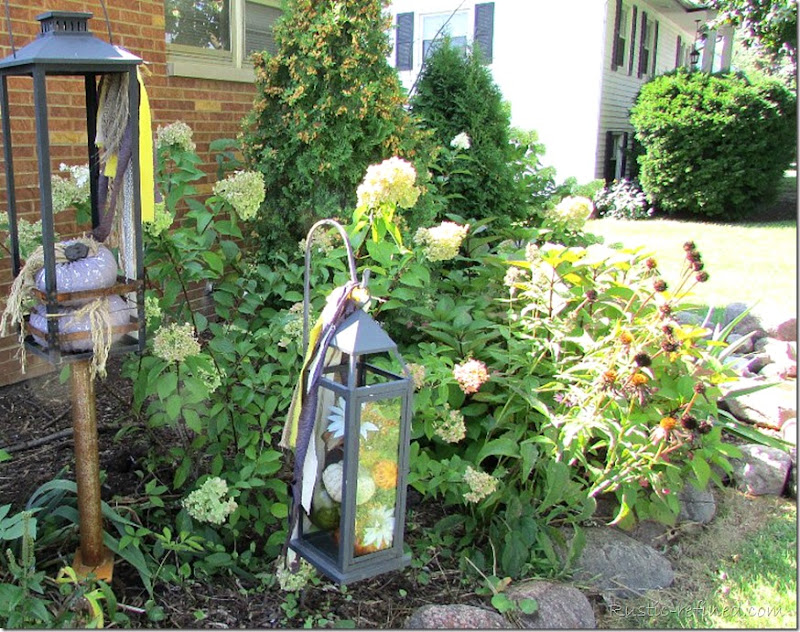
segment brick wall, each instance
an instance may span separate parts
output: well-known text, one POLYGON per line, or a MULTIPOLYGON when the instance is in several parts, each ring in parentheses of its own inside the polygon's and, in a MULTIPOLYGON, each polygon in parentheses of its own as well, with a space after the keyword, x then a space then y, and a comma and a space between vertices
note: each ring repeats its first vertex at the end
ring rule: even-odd
MULTIPOLYGON (((145 79, 152 110, 154 129, 181 119, 192 127, 198 152, 204 162, 204 170, 210 175, 214 173, 213 157, 207 148, 212 140, 224 137, 235 137, 239 130, 241 119, 251 106, 254 94, 253 85, 248 83, 218 81, 167 76, 163 0, 106 0, 114 43, 127 49, 145 60, 151 75, 145 79)), ((53 169, 57 170, 60 163, 83 164, 87 162, 87 141, 82 78, 49 78, 47 84, 53 169)), ((11 78, 9 82, 10 109, 14 118, 12 131, 18 214, 31 221, 38 219, 38 178, 36 165, 31 82, 26 78, 11 78)), ((92 34, 107 40, 107 30, 100 1, 54 0, 41 4, 27 0, 10 0, 10 13, 15 47, 19 49, 34 38, 40 27, 34 16, 48 10, 85 11, 95 14, 89 23, 92 34)), ((24 376, 15 355, 18 347, 15 336, 0 338, 0 387, 47 371, 49 366, 28 354, 28 370, 24 376)), ((4 304, 12 278, 9 259, 6 254, 0 260, 0 304, 4 304)), ((0 59, 11 53, 8 29, 4 16, 0 16, 0 59)), ((65 212, 58 215, 57 232, 68 236, 71 224, 65 212)), ((0 213, 5 213, 6 190, 4 170, 0 169, 0 213)), ((211 181, 208 177, 200 187, 209 187, 211 181)))

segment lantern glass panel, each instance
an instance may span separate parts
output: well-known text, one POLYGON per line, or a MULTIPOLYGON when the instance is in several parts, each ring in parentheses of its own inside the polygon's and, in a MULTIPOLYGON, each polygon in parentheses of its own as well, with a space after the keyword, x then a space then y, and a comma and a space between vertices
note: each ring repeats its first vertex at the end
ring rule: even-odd
POLYGON ((397 502, 397 487, 399 463, 400 424, 402 419, 402 398, 394 397, 389 399, 364 401, 360 403, 359 472, 357 481, 354 556, 360 556, 391 548, 394 542, 397 502))

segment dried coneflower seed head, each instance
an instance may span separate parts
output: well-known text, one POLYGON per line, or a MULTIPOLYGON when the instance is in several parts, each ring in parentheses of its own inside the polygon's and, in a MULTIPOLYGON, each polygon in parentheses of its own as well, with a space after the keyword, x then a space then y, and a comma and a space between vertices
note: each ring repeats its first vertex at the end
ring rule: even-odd
POLYGON ((648 367, 651 365, 652 361, 651 357, 646 352, 642 352, 634 355, 634 361, 638 366, 643 367, 648 367))
POLYGON ((696 276, 696 280, 701 283, 704 283, 708 281, 710 277, 708 273, 705 271, 700 271, 696 276))
POLYGON ((712 429, 712 425, 709 421, 704 421, 699 424, 698 429, 699 433, 704 435, 710 433, 712 429))
POLYGON ((593 289, 590 289, 585 292, 585 296, 586 298, 589 302, 593 302, 597 300, 598 295, 597 291, 593 289))
POLYGON ((698 428, 698 420, 693 416, 689 414, 686 414, 682 416, 680 421, 683 428, 687 430, 694 430, 698 428))
POLYGON ((662 292, 666 291, 667 287, 667 282, 662 279, 658 279, 654 282, 653 286, 655 291, 658 292, 662 292))
POLYGON ((696 246, 694 241, 690 240, 684 243, 683 247, 685 251, 692 251, 696 250, 696 246))
POLYGON ((675 352, 679 350, 681 345, 677 342, 672 340, 667 340, 661 343, 661 348, 666 352, 675 352))
POLYGON ((701 395, 705 393, 706 389, 706 385, 702 382, 698 382, 694 384, 693 388, 694 392, 701 395))
POLYGON ((650 270, 654 270, 657 266, 657 262, 655 258, 651 257, 645 261, 645 263, 646 267, 650 270))
POLYGON ((670 316, 672 312, 672 308, 670 304, 668 303, 664 303, 659 307, 659 311, 661 315, 661 316, 665 318, 670 316))
POLYGON ((672 336, 674 332, 674 330, 672 326, 667 324, 662 327, 662 332, 667 336, 672 336))
POLYGON ((692 262, 692 267, 695 272, 698 272, 704 269, 704 264, 700 261, 696 261, 692 262))

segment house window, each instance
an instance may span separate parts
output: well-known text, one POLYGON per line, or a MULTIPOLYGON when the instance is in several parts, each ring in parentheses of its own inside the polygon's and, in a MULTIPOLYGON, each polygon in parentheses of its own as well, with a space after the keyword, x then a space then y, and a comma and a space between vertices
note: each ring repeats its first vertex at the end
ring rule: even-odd
POLYGON ((614 33, 612 41, 612 54, 611 67, 613 71, 624 65, 628 22, 628 7, 621 0, 617 0, 614 24, 614 33))
POLYGON ((604 178, 608 183, 625 178, 627 174, 627 164, 628 142, 629 133, 626 131, 608 131, 606 134, 606 146, 604 172, 604 178))
POLYGON ((632 9, 631 18, 629 51, 628 68, 628 75, 632 75, 634 66, 636 36, 637 28, 637 23, 638 9, 634 6, 632 9))
POLYGON ((422 56, 423 60, 440 45, 445 37, 449 37, 452 45, 456 48, 465 51, 467 46, 468 22, 469 15, 467 11, 459 11, 454 13, 431 14, 422 16, 422 56))
POLYGON ((639 78, 645 77, 650 71, 650 67, 654 60, 652 58, 654 30, 652 21, 648 19, 647 12, 642 12, 642 19, 640 35, 639 61, 638 74, 639 78))
POLYGON ((225 80, 253 81, 253 72, 249 57, 254 52, 265 50, 274 54, 277 50, 273 37, 273 26, 282 13, 279 0, 165 0, 165 34, 168 60, 168 73, 173 75, 225 80))

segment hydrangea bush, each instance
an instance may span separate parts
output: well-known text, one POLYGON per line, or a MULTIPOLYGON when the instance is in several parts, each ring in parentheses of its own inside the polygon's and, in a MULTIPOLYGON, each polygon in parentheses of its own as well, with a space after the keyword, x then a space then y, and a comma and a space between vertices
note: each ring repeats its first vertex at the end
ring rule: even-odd
MULTIPOLYGON (((563 232, 585 245, 565 245, 549 241, 557 232, 550 227, 492 231, 493 220, 452 216, 437 226, 425 226, 411 234, 397 208, 412 198, 418 180, 398 161, 369 168, 362 183, 362 199, 347 227, 360 271, 370 268, 371 311, 398 343, 413 376, 415 388, 410 484, 427 498, 441 501, 449 514, 434 529, 446 546, 485 570, 510 576, 558 574, 564 565, 554 551, 563 541, 558 525, 574 525, 573 555, 581 545, 580 526, 593 515, 599 496, 616 500, 615 522, 624 526, 644 517, 674 521, 680 487, 717 480, 735 449, 721 442, 715 403, 727 371, 700 342, 706 330, 677 323, 672 317, 682 301, 708 278, 694 243, 686 246, 686 270, 680 279, 661 279, 656 262, 642 253, 607 248, 582 237, 580 229, 592 205, 588 199, 568 199, 555 207, 563 232)), ((134 379, 135 402, 154 428, 170 429, 178 439, 161 461, 154 455, 153 472, 174 463, 171 487, 183 496, 212 477, 225 483, 226 519, 202 522, 186 511, 196 503, 187 499, 175 518, 180 525, 204 534, 216 566, 257 565, 256 546, 271 561, 284 541, 288 502, 281 454, 275 447, 299 372, 304 243, 274 267, 249 263, 236 244, 242 219, 219 191, 204 202, 192 201, 181 227, 148 237, 148 322, 157 339, 180 338, 167 353, 153 343, 152 354, 128 362, 127 371, 134 379), (191 283, 212 283, 214 320, 188 301, 191 283)), ((341 243, 322 231, 313 248, 311 312, 320 310, 327 291, 349 278, 341 243)), ((198 174, 196 156, 175 142, 158 148, 167 211, 194 194, 191 183, 198 174)), ((389 530, 377 487, 362 506, 365 541, 381 547, 389 530)), ((410 537, 431 543, 434 533, 409 530, 410 537)))

